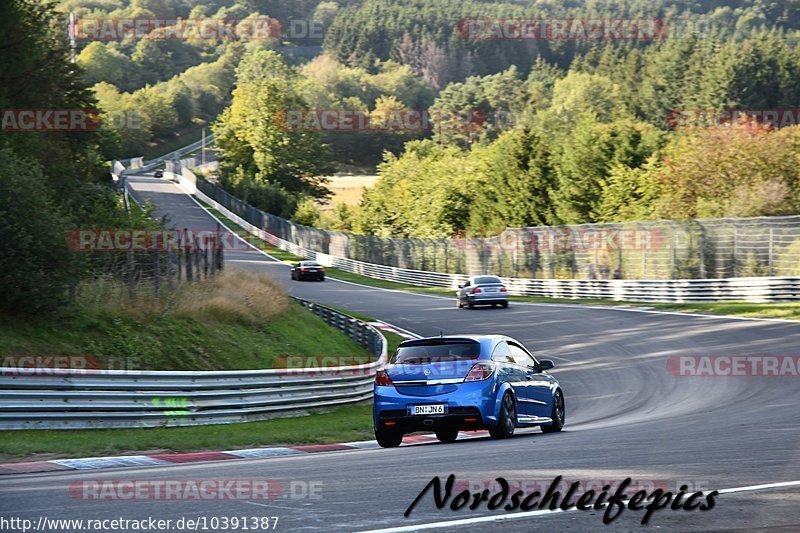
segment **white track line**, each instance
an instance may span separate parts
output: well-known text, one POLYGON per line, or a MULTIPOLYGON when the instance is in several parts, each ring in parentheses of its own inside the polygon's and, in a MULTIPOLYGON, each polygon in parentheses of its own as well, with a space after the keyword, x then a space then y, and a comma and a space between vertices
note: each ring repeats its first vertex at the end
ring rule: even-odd
MULTIPOLYGON (((506 521, 545 516, 550 516, 564 512, 573 512, 579 510, 574 507, 566 511, 559 509, 552 511, 548 509, 477 517, 471 518, 443 521, 364 531, 359 533, 383 533, 410 532, 429 529, 455 527, 476 524, 506 521)), ((723 494, 743 492, 750 492, 780 488, 793 487, 800 487, 800 481, 790 481, 777 483, 731 488, 718 490, 719 494, 723 494)))

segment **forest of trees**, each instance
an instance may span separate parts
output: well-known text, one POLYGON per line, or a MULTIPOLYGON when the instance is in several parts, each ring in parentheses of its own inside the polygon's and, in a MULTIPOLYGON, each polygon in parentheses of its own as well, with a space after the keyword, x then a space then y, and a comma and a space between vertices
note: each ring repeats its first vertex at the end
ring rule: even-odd
MULTIPOLYGON (((110 131, 103 129, 92 131, 4 131, 0 132, 0 223, 4 230, 0 267, 0 313, 37 313, 54 311, 67 302, 69 291, 82 279, 91 274, 87 254, 73 254, 68 250, 66 235, 74 227, 154 227, 146 212, 127 213, 116 191, 111 187, 107 161, 116 150, 116 140, 110 131)), ((0 57, 0 110, 63 109, 96 109, 97 101, 80 68, 71 62, 66 29, 62 16, 46 5, 28 0, 8 0, 0 4, 0 42, 4 43, 0 57)))
POLYGON ((380 180, 355 210, 342 208, 322 222, 326 227, 387 236, 439 237, 462 233, 495 233, 509 226, 701 217, 777 215, 800 212, 798 108, 800 104, 799 2, 599 2, 587 7, 581 2, 550 3, 448 2, 370 0, 341 12, 326 35, 325 50, 341 60, 369 70, 376 62, 391 59, 405 64, 437 94, 431 108, 448 112, 478 110, 485 121, 477 128, 434 130, 429 140, 407 144, 403 152, 387 154, 379 168, 380 180), (661 18, 667 21, 702 21, 680 36, 648 41, 534 40, 464 40, 456 23, 465 17, 590 17, 594 16, 661 18), (719 124, 714 119, 730 110, 785 110, 781 124, 763 123, 744 118, 719 124))
MULTIPOLYGON (((82 138, 88 152, 65 163, 57 141, 45 150, 16 149, 20 157, 48 157, 43 173, 71 164, 97 174, 105 158, 133 156, 207 125, 217 133, 220 183, 231 192, 272 213, 333 229, 388 236, 438 237, 471 232, 483 234, 511 226, 667 218, 773 215, 799 212, 797 112, 777 125, 746 118, 718 125, 714 116, 733 110, 796 110, 800 107, 800 1, 736 0, 703 1, 611 0, 595 1, 375 0, 63 0, 45 14, 60 53, 69 54, 63 24, 69 11, 79 18, 275 18, 286 28, 299 20, 321 24, 325 37, 275 35, 263 40, 168 40, 77 41, 76 62, 62 66, 83 103, 100 109, 107 127, 82 138), (662 20, 670 32, 650 40, 534 39, 465 39, 464 19, 489 18, 575 18, 606 17, 662 20), (394 112, 425 112, 433 118, 429 128, 343 131, 286 128, 287 111, 312 113, 322 110, 349 111, 373 118, 394 112), (320 214, 315 207, 329 196, 324 177, 344 164, 377 169, 380 179, 356 207, 336 205, 331 213, 320 214), (458 126, 439 117, 468 116, 474 120, 458 126)), ((39 0, 14 0, 19 9, 42 10, 39 0)), ((32 96, 53 84, 50 76, 32 96)))
MULTIPOLYGON (((800 185, 797 172, 799 128, 790 120, 781 128, 749 121, 721 125, 695 123, 690 119, 729 109, 760 110, 796 110, 800 97, 800 52, 776 32, 764 30, 740 42, 719 38, 671 40, 640 50, 620 50, 609 44, 577 58, 565 72, 540 60, 526 77, 513 66, 504 72, 449 84, 432 106, 483 110, 489 120, 480 133, 452 131, 423 144, 409 146, 403 155, 390 157, 379 167, 383 178, 365 197, 354 227, 357 231, 387 235, 444 236, 462 230, 489 231, 511 226, 667 218, 775 215, 799 211, 800 185), (450 199, 429 215, 426 199, 431 191, 450 199), (677 125, 670 121, 682 110, 691 123, 677 125), (436 217, 430 224, 421 221, 436 217)), ((797 112, 785 114, 797 124, 797 112)))

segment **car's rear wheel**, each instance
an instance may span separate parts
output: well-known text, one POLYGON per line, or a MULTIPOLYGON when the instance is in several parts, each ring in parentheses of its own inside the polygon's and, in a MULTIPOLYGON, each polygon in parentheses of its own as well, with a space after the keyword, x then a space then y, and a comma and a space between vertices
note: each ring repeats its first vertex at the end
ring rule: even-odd
POLYGON ((514 399, 510 393, 506 393, 502 402, 497 426, 493 426, 489 428, 489 432, 492 437, 498 439, 508 438, 513 436, 515 427, 515 418, 516 420, 514 399))
POLYGON ((473 302, 469 301, 468 300, 467 305, 468 309, 474 309, 475 305, 473 302))
POLYGON ((464 307, 463 303, 462 303, 460 298, 457 298, 456 301, 457 307, 458 309, 462 309, 464 307))
POLYGON ((457 439, 459 433, 458 429, 443 429, 435 432, 437 438, 440 442, 447 443, 455 442, 457 439))
POLYGON ((501 305, 504 308, 508 308, 509 305, 507 301, 506 302, 502 302, 501 305))
POLYGON ((551 415, 553 422, 550 426, 540 426, 543 433, 550 433, 559 432, 563 429, 565 421, 565 405, 563 395, 561 391, 557 391, 554 400, 551 415))
POLYGON ((375 432, 375 436, 379 446, 386 448, 397 447, 402 443, 403 436, 400 432, 382 429, 377 429, 375 432))

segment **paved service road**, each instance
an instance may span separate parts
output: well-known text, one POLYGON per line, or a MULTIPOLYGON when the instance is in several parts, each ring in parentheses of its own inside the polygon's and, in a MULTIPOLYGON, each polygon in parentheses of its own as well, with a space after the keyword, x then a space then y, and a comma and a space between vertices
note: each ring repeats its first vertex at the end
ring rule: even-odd
MULTIPOLYGON (((567 401, 567 425, 563 433, 545 435, 534 429, 507 441, 483 439, 408 447, 151 468, 9 476, 0 479, 0 516, 81 518, 215 516, 279 516, 278 528, 287 531, 321 530, 356 531, 503 515, 502 510, 489 511, 485 503, 475 510, 436 509, 430 492, 407 519, 402 513, 433 476, 456 475, 459 481, 479 482, 501 476, 537 491, 558 475, 591 488, 630 477, 642 486, 673 490, 683 483, 703 491, 800 480, 800 421, 798 415, 799 377, 679 377, 666 370, 669 357, 686 355, 791 355, 800 356, 800 324, 687 316, 577 306, 512 304, 508 309, 457 310, 452 300, 381 290, 329 280, 323 283, 290 281, 288 267, 259 253, 239 251, 226 253, 227 265, 261 270, 283 280, 293 295, 367 314, 422 335, 452 334, 462 332, 507 334, 522 341, 542 358, 554 359, 567 401), (67 487, 76 480, 188 479, 255 478, 277 479, 286 493, 295 490, 295 496, 257 505, 234 501, 158 501, 154 502, 84 501, 71 497, 67 487), (302 497, 304 481, 322 489, 313 497, 302 497)), ((761 528, 795 531, 800 527, 800 489, 799 485, 718 495, 715 507, 707 512, 658 510, 649 525, 677 531, 750 531, 761 528)), ((625 510, 618 520, 604 527, 601 511, 536 514, 511 520, 460 525, 489 530, 601 531, 640 530, 644 511, 625 510)), ((173 183, 149 178, 132 178, 130 184, 138 199, 149 199, 179 227, 212 229, 216 223, 173 183)))

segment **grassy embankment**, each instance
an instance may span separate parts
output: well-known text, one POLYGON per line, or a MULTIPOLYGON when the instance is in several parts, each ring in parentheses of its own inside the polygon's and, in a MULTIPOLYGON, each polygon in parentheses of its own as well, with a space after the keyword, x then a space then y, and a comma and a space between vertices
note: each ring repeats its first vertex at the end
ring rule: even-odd
MULTIPOLYGON (((86 355, 96 357, 101 367, 200 370, 253 369, 278 366, 283 355, 357 355, 367 362, 372 356, 351 340, 290 300, 278 284, 268 277, 229 269, 223 275, 206 282, 184 285, 173 291, 165 291, 160 298, 140 294, 134 303, 127 302, 122 288, 115 284, 96 284, 83 288, 75 306, 60 316, 31 319, 0 318, 0 355, 86 355)), ((372 438, 371 405, 361 404, 312 413, 301 417, 275 419, 244 424, 144 429, 4 431, 0 444, 0 462, 147 452, 215 450, 271 445, 337 442, 372 438)), ((399 337, 387 334, 391 350, 399 342, 399 337)))

